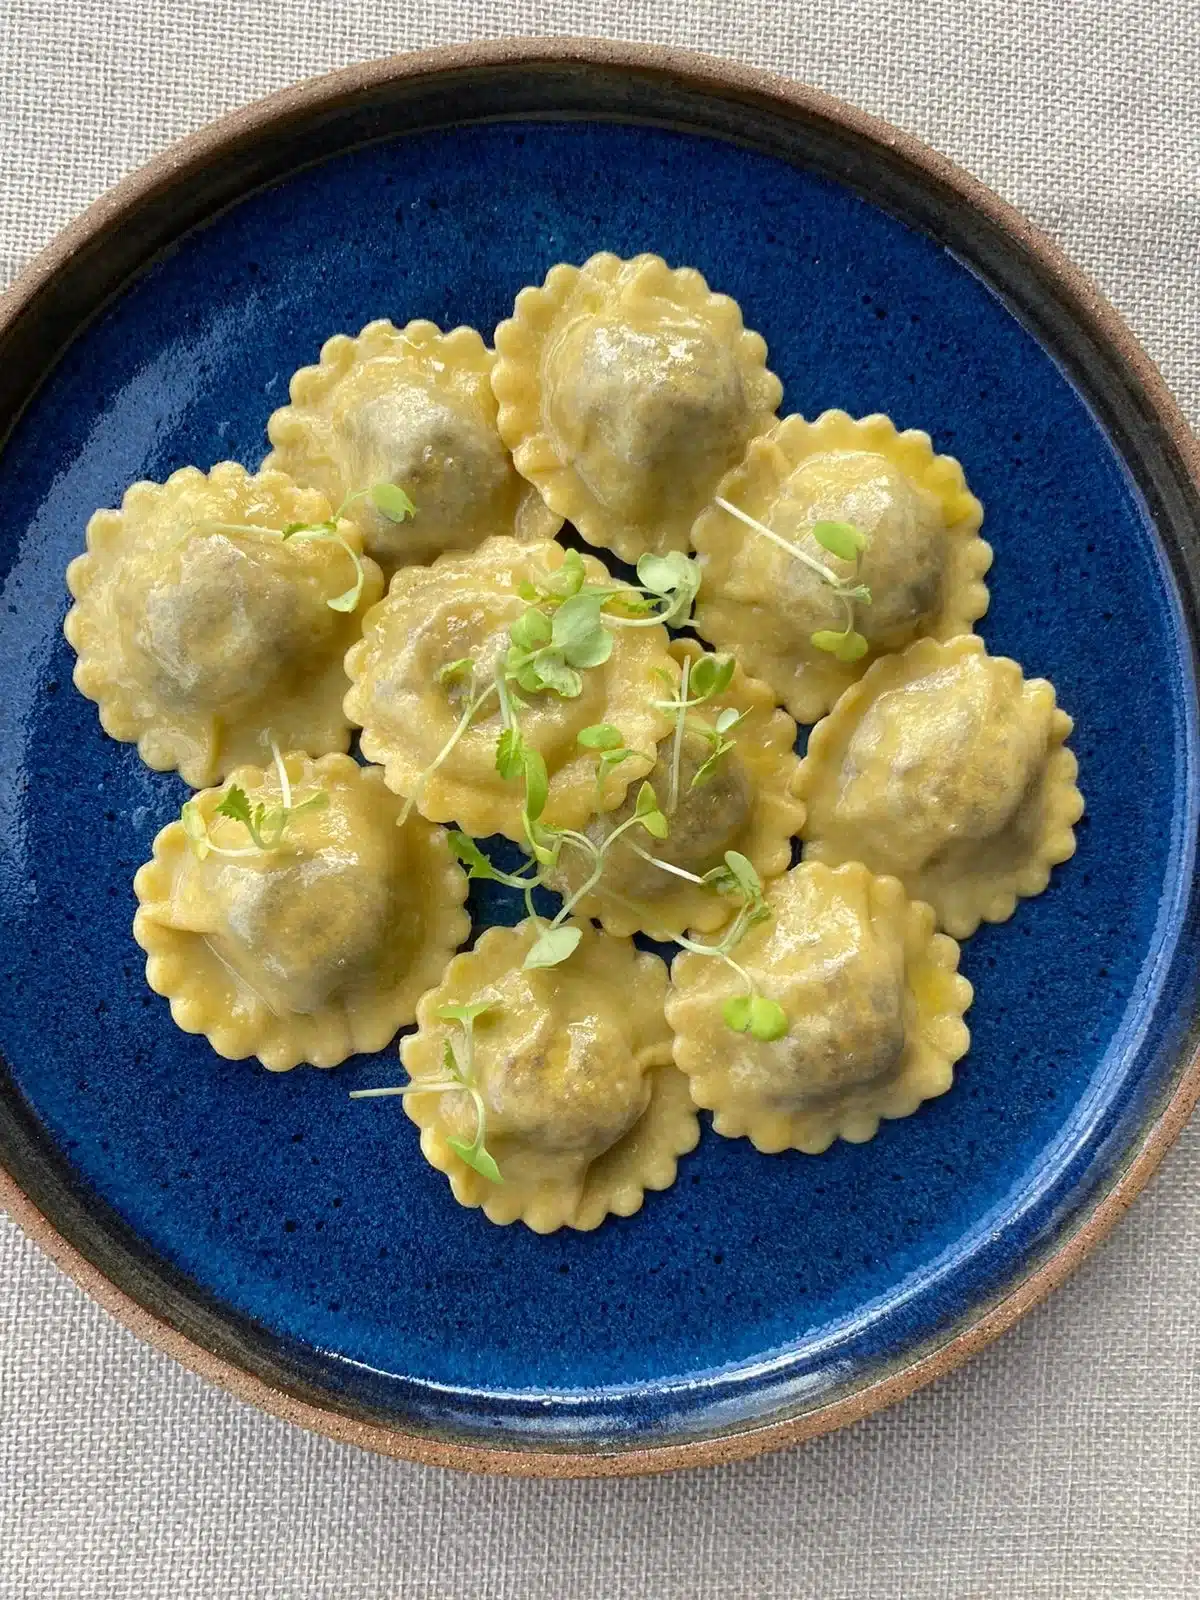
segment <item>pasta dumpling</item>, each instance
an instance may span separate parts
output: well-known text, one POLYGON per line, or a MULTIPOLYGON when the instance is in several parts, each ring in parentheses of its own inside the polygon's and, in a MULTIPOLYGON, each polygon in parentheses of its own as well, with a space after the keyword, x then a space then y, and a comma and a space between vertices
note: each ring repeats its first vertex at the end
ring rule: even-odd
POLYGON ((970 983, 957 972, 959 950, 953 939, 935 932, 931 907, 908 899, 895 877, 875 877, 859 862, 836 868, 805 862, 768 886, 765 897, 770 916, 750 929, 737 946, 736 958, 762 995, 783 1007, 789 1031, 769 1041, 731 1030, 723 1021, 723 1005, 741 991, 742 981, 726 964, 707 956, 684 952, 674 963, 665 1014, 675 1032, 674 1059, 688 1078, 695 1103, 714 1112, 714 1130, 727 1137, 746 1136, 764 1153, 792 1148, 817 1155, 838 1137, 862 1143, 874 1135, 882 1118, 901 1118, 951 1086, 954 1064, 968 1049, 969 1035, 962 1019, 973 997, 970 983))
MULTIPOLYGON (((794 752, 796 723, 777 707, 769 687, 749 677, 735 663, 730 684, 687 714, 678 742, 679 764, 675 770, 676 738, 674 730, 659 742, 655 763, 646 776, 669 822, 667 838, 656 840, 634 827, 607 850, 603 875, 596 889, 575 903, 578 915, 598 918, 608 932, 623 936, 639 931, 665 941, 688 929, 713 932, 731 917, 731 902, 713 887, 697 885, 646 859, 647 855, 699 878, 722 863, 727 850, 747 856, 763 882, 786 871, 791 861, 791 839, 803 823, 804 807, 794 794, 800 763, 794 752), (740 718, 726 733, 717 733, 725 713, 740 718)), ((567 894, 580 889, 588 876, 590 859, 568 843, 561 852, 555 885, 567 894)), ((597 847, 633 813, 640 775, 620 809, 593 820, 585 831, 597 847)), ((695 642, 681 638, 671 645, 672 657, 691 671, 705 654, 695 642)))
POLYGON ((333 1067, 354 1052, 381 1050, 414 1017, 417 998, 439 978, 451 954, 469 936, 465 874, 453 859, 443 832, 416 816, 397 826, 400 806, 378 772, 338 753, 318 760, 290 753, 274 769, 237 768, 228 788, 203 790, 187 808, 198 845, 182 819, 166 826, 155 839, 153 858, 139 869, 133 884, 139 904, 133 934, 147 954, 147 982, 170 1000, 173 1019, 185 1031, 205 1034, 218 1054, 235 1059, 255 1055, 271 1070, 288 1070, 304 1060, 320 1067, 333 1067), (257 848, 245 823, 217 811, 236 784, 254 807, 296 806, 273 848, 257 848))
POLYGON ((643 254, 628 260, 600 252, 579 268, 560 264, 552 269, 541 287, 526 287, 517 297, 513 317, 495 330, 498 359, 491 378, 499 404, 499 428, 520 472, 536 485, 553 511, 570 520, 589 543, 607 546, 631 563, 645 552, 686 551, 691 523, 710 498, 720 476, 741 458, 748 441, 768 426, 781 399, 782 385, 765 367, 766 347, 761 336, 744 328, 736 301, 711 292, 701 273, 689 267, 672 271, 658 256, 643 254))
POLYGON ((120 510, 98 510, 87 525, 88 551, 71 562, 66 579, 75 601, 63 628, 77 655, 73 681, 84 695, 97 702, 102 726, 115 739, 137 742, 141 758, 156 771, 175 768, 195 788, 215 781, 237 764, 260 759, 268 731, 279 743, 316 755, 348 748, 350 730, 341 706, 347 684, 342 657, 360 632, 362 614, 382 593, 382 575, 370 558, 361 558, 358 530, 342 522, 338 540, 282 538, 288 524, 322 524, 331 514, 326 497, 273 470, 254 475, 227 461, 206 474, 191 466, 174 473, 164 485, 137 483, 126 492, 120 510), (331 608, 329 601, 348 597, 361 569, 361 594, 351 610, 331 608))
POLYGON ((590 1231, 610 1213, 628 1217, 642 1207, 644 1191, 667 1189, 675 1180, 678 1157, 695 1147, 700 1131, 685 1081, 671 1064, 671 1039, 662 1011, 668 976, 662 960, 582 923, 580 943, 567 962, 552 969, 523 970, 522 962, 542 928, 529 920, 515 928, 491 927, 472 950, 452 960, 441 983, 418 1003, 418 1030, 401 1041, 401 1058, 414 1084, 445 1082, 446 1049, 461 1050, 459 1025, 439 1015, 446 1006, 488 1004, 474 1022, 470 1082, 482 1100, 487 1149, 499 1168, 502 1182, 493 1183, 461 1158, 449 1141, 472 1142, 479 1128, 479 1112, 467 1089, 405 1095, 405 1111, 421 1129, 421 1148, 428 1162, 447 1175, 459 1204, 481 1207, 493 1223, 521 1221, 540 1234, 565 1226, 590 1231))
POLYGON ((964 636, 942 643, 926 639, 876 663, 812 732, 799 787, 809 809, 803 833, 806 860, 834 863, 859 859, 874 871, 895 874, 911 895, 931 903, 941 926, 960 940, 972 934, 981 920, 1003 922, 1013 914, 1018 899, 1043 892, 1053 866, 1068 859, 1076 849, 1073 827, 1083 812, 1075 755, 1064 745, 1073 725, 1046 679, 1026 680, 1017 662, 988 655, 980 638, 964 636))
MULTIPOLYGON (((512 625, 529 607, 521 587, 551 577, 562 565, 566 551, 553 541, 523 547, 511 538, 496 538, 465 554, 443 556, 429 568, 406 568, 396 574, 386 598, 366 616, 362 641, 349 652, 345 665, 353 684, 345 700, 346 713, 360 728, 363 754, 384 766, 387 784, 433 821, 453 822, 477 837, 500 832, 522 841, 523 785, 503 777, 497 768, 497 742, 503 726, 500 698, 492 686, 504 670, 512 625), (485 696, 475 715, 455 741, 455 734, 473 700, 485 696)), ((669 723, 655 703, 678 668, 668 655, 666 630, 657 625, 615 629, 611 653, 603 663, 582 672, 580 693, 565 697, 552 689, 522 693, 521 739, 545 761, 550 786, 543 819, 552 826, 579 828, 596 810, 613 808, 625 796, 633 763, 613 769, 597 787, 594 759, 576 741, 581 730, 606 721, 620 725, 630 749, 652 760, 655 744, 669 723)), ((612 586, 599 560, 583 557, 586 581, 612 586)))
POLYGON ((393 483, 407 492, 417 509, 411 520, 399 524, 384 516, 365 495, 346 506, 346 516, 360 528, 367 550, 388 575, 402 565, 427 563, 445 551, 472 548, 487 537, 503 533, 534 540, 552 537, 562 522, 517 473, 496 429, 496 404, 489 378, 496 356, 474 329, 462 326, 444 334, 431 322, 418 319, 399 329, 386 319, 369 323, 356 338, 336 334, 323 345, 319 364, 297 370, 290 384, 291 404, 274 412, 267 427, 274 450, 263 465, 283 469, 301 483, 321 489, 335 507, 379 483, 393 483))
POLYGON ((988 591, 982 580, 992 561, 991 547, 979 536, 983 508, 967 488, 957 460, 934 454, 928 434, 913 430, 898 432, 889 418, 878 414, 857 421, 834 409, 809 422, 797 415, 787 417, 750 445, 745 460, 723 479, 716 494, 802 553, 800 559, 717 504, 702 513, 691 533, 704 573, 696 608, 696 629, 721 650, 737 650, 748 671, 764 679, 799 722, 812 722, 829 710, 841 692, 879 655, 902 649, 918 637, 946 638, 967 632, 988 607, 988 591), (817 562, 845 585, 854 581, 854 565, 822 548, 812 529, 822 522, 851 523, 867 540, 856 578, 871 595, 853 606, 854 627, 869 647, 859 661, 843 661, 812 643, 813 633, 842 633, 848 621, 845 604, 808 562, 817 562))

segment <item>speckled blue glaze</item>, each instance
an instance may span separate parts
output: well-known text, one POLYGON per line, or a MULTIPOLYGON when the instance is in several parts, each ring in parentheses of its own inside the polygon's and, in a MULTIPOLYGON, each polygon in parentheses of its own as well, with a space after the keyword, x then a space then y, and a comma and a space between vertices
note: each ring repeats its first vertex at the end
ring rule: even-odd
MULTIPOLYGON (((1110 1177, 1163 1085, 1194 976, 1192 681, 1178 603, 1148 520, 1110 443, 1054 362, 978 279, 940 248, 839 187, 770 158, 692 136, 609 124, 528 124, 419 135, 343 155, 244 202, 158 263, 73 345, 0 455, 3 699, 0 705, 0 1044, 23 1095, 89 1189, 228 1315, 270 1332, 284 1361, 323 1388, 438 1431, 576 1444, 717 1430, 862 1382, 998 1293, 1110 1177), (697 265, 766 336, 789 410, 885 411, 961 457, 996 553, 986 642, 1053 680, 1072 715, 1087 807, 1076 858, 1006 926, 985 928, 964 947, 962 968, 976 986, 971 1049, 952 1092, 862 1146, 767 1158, 707 1130, 672 1190, 590 1235, 499 1229, 454 1204, 397 1103, 350 1102, 346 1090, 398 1078, 393 1054, 277 1077, 179 1032, 146 986, 130 929, 133 873, 186 791, 101 734, 94 708, 71 688, 62 574, 93 508, 116 504, 129 482, 231 457, 254 466, 266 450, 265 419, 327 336, 382 316, 494 327, 521 286, 603 247, 697 265)), ((476 892, 476 914, 509 919, 512 907, 476 892)))

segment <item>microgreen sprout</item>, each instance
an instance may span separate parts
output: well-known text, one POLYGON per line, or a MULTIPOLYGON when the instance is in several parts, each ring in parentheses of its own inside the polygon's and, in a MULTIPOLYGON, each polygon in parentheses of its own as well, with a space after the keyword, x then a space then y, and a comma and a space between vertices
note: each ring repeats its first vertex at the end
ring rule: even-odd
POLYGON ((404 490, 389 482, 380 482, 366 489, 347 495, 332 516, 324 522, 308 524, 295 522, 282 529, 282 540, 330 541, 336 543, 351 557, 355 567, 355 582, 350 588, 325 602, 330 609, 341 612, 353 612, 359 604, 365 579, 365 571, 359 554, 338 530, 338 524, 352 504, 367 498, 374 507, 392 522, 399 523, 415 514, 415 506, 404 490))
POLYGON ((713 944, 703 944, 679 933, 677 940, 687 951, 722 960, 745 984, 744 992, 727 1000, 722 1009, 723 1020, 733 1031, 748 1032, 759 1041, 768 1042, 785 1036, 789 1025, 786 1013, 778 1003, 759 993, 754 980, 731 954, 749 928, 770 915, 763 898, 761 880, 751 862, 738 851, 726 851, 723 864, 697 881, 707 882, 722 892, 739 894, 742 903, 735 917, 719 941, 713 944))
POLYGON ((444 1078, 435 1082, 411 1081, 405 1085, 350 1091, 350 1099, 360 1099, 430 1093, 464 1092, 470 1096, 476 1112, 476 1131, 472 1141, 448 1136, 446 1143, 468 1166, 492 1183, 499 1184, 503 1181, 498 1165, 486 1148, 486 1106, 475 1076, 474 1047, 474 1026, 477 1019, 493 1007, 492 1001, 477 1001, 463 1005, 446 1005, 438 1008, 436 1014, 440 1020, 460 1023, 462 1033, 460 1058, 451 1039, 445 1039, 443 1058, 444 1078))
POLYGON ((322 809, 328 805, 328 793, 319 789, 302 801, 294 803, 288 773, 278 746, 272 740, 271 749, 280 791, 280 803, 270 806, 260 801, 253 804, 240 785, 231 785, 215 808, 215 814, 243 824, 250 837, 251 845, 235 848, 219 846, 212 841, 209 827, 195 799, 185 802, 181 810, 181 821, 190 846, 198 859, 203 860, 211 854, 227 858, 245 857, 278 850, 291 820, 304 812, 322 809))
POLYGON ((818 630, 809 637, 812 645, 847 664, 861 659, 870 647, 866 638, 855 629, 854 603, 871 604, 871 590, 858 581, 859 563, 869 541, 865 534, 850 522, 818 521, 809 530, 818 544, 836 558, 854 564, 852 578, 842 579, 832 568, 781 536, 732 503, 718 496, 715 503, 754 531, 771 541, 813 571, 832 592, 845 612, 844 630, 818 630))
POLYGON ((682 777, 682 761, 685 730, 705 739, 709 747, 708 755, 691 780, 690 788, 699 787, 709 781, 723 757, 734 747, 734 741, 725 737, 741 722, 743 714, 732 708, 726 708, 719 713, 714 726, 687 713, 725 691, 732 680, 735 666, 733 657, 706 654, 693 661, 690 657, 684 660, 678 691, 671 699, 657 702, 659 709, 672 714, 674 721, 666 812, 672 816, 678 807, 682 777))

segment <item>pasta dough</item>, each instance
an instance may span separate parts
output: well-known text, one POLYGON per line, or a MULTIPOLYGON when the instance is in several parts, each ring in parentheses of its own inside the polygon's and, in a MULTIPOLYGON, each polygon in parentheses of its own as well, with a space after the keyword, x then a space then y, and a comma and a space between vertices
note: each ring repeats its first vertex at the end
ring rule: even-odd
POLYGON ((645 254, 626 260, 600 252, 579 268, 558 264, 541 286, 522 289, 511 317, 496 329, 497 362, 491 378, 500 406, 497 424, 520 472, 537 486, 553 511, 570 520, 589 543, 606 546, 631 563, 645 552, 686 551, 691 523, 710 498, 721 474, 740 460, 749 439, 767 428, 783 394, 779 380, 765 368, 766 346, 759 334, 745 330, 736 301, 711 292, 700 273, 689 267, 672 271, 660 257, 645 254))
MULTIPOLYGON (((763 882, 788 870, 792 837, 803 823, 804 809, 794 793, 800 763, 794 753, 795 722, 776 706, 771 689, 735 668, 729 687, 688 713, 681 749, 677 808, 669 810, 675 738, 673 732, 659 743, 656 762, 646 777, 668 815, 670 831, 666 840, 654 840, 636 827, 615 842, 605 857, 604 875, 597 889, 576 903, 578 915, 598 918, 608 932, 623 936, 639 931, 666 941, 687 929, 714 931, 730 918, 731 901, 711 888, 692 884, 645 860, 643 852, 699 877, 722 863, 726 851, 734 850, 748 857, 763 882), (713 731, 721 711, 734 710, 743 718, 728 735, 734 747, 720 757, 710 777, 694 788, 691 782, 714 751, 713 739, 693 730, 698 723, 713 731)), ((558 885, 566 894, 583 886, 589 858, 567 844, 561 853, 558 885)), ((585 831, 597 846, 632 813, 640 775, 620 809, 593 821, 585 831)), ((692 640, 680 639, 670 646, 673 658, 694 665, 705 653, 692 640)))
POLYGON ((912 430, 898 432, 889 418, 877 414, 857 421, 840 411, 826 411, 814 422, 790 415, 750 445, 745 461, 723 479, 716 493, 844 581, 852 578, 853 565, 828 553, 811 534, 817 522, 850 522, 868 537, 858 575, 872 599, 854 606, 854 625, 870 648, 859 662, 844 662, 811 644, 814 632, 844 630, 846 611, 830 587, 810 567, 715 504, 698 518, 691 535, 704 571, 694 619, 698 631, 721 650, 736 651, 748 671, 768 682, 799 722, 812 722, 829 710, 841 692, 864 673, 872 658, 903 648, 921 635, 942 639, 968 632, 989 604, 983 576, 992 562, 991 548, 979 535, 983 507, 967 489, 958 461, 934 454, 928 434, 912 430))
MULTIPOLYGON (((355 577, 354 557, 335 541, 280 538, 288 523, 320 523, 331 515, 326 497, 273 470, 253 475, 228 461, 206 473, 184 467, 161 485, 137 483, 126 492, 120 510, 98 510, 87 525, 88 553, 71 561, 66 580, 76 602, 65 622, 65 635, 78 655, 73 680, 84 695, 97 702, 102 726, 112 738, 137 742, 141 758, 156 771, 175 768, 195 788, 215 781, 237 764, 261 759, 267 731, 281 744, 316 754, 347 749, 350 730, 341 707, 347 685, 342 657, 360 632, 362 615, 382 594, 382 577, 375 563, 363 557, 363 592, 352 613, 331 609, 327 602, 348 592, 355 577)), ((343 522, 339 530, 354 551, 362 550, 358 531, 343 522)))
POLYGON ((804 858, 831 863, 860 859, 874 871, 896 874, 911 895, 931 903, 942 927, 959 939, 969 936, 981 921, 1003 922, 1013 914, 1018 899, 1043 892, 1053 866, 1070 858, 1075 848, 1073 825, 1083 813, 1075 756, 1064 744, 1074 724, 1056 704, 1053 686, 1044 679, 1026 680, 1016 662, 988 655, 978 637, 962 636, 945 643, 922 639, 900 655, 881 659, 839 701, 831 714, 813 730, 799 785, 808 805, 804 858))
POLYGON ((951 1086, 954 1064, 967 1050, 970 1037, 962 1018, 972 999, 972 987, 957 971, 958 945, 935 931, 931 907, 908 899, 895 877, 875 877, 859 862, 836 868, 807 861, 767 887, 770 918, 752 927, 736 947, 735 957, 763 995, 781 1004, 790 1022, 787 1034, 769 1043, 732 1030, 723 1023, 722 1005, 744 987, 736 974, 715 958, 686 953, 675 960, 665 1014, 675 1032, 674 1061, 688 1077, 695 1103, 714 1112, 714 1130, 727 1137, 747 1136, 759 1150, 770 1154, 791 1148, 817 1155, 839 1137, 855 1143, 873 1138, 881 1118, 901 1118, 951 1086))
MULTIPOLYGON (((522 783, 504 779, 496 769, 496 747, 502 724, 498 698, 493 694, 438 768, 418 783, 449 742, 472 697, 492 683, 509 647, 509 627, 528 607, 520 586, 557 571, 566 553, 555 542, 523 547, 511 538, 497 538, 464 555, 446 555, 429 568, 407 568, 396 574, 387 597, 366 617, 363 640, 347 655, 346 667, 353 685, 345 700, 346 714, 362 727, 361 748, 368 759, 382 763, 390 788, 414 801, 429 820, 455 823, 480 838, 498 832, 522 841, 522 783), (469 657, 471 672, 446 682, 443 669, 469 657)), ((647 767, 669 720, 654 704, 665 692, 658 674, 678 677, 663 627, 616 628, 612 652, 605 663, 582 672, 582 693, 569 699, 549 690, 522 694, 527 704, 520 717, 522 740, 544 758, 550 780, 545 822, 577 829, 598 809, 611 809, 623 799, 635 762, 613 769, 598 792, 593 758, 576 743, 581 730, 605 721, 619 725, 631 750, 645 753, 647 767)), ((608 584, 611 580, 598 560, 584 557, 587 581, 608 584)))
POLYGON ((540 930, 530 921, 513 928, 491 927, 471 951, 452 960, 441 983, 418 1005, 418 1031, 401 1041, 401 1057, 413 1082, 444 1080, 445 1045, 457 1048, 462 1031, 437 1015, 442 1006, 487 1000, 491 1006, 474 1024, 474 1079, 485 1105, 487 1146, 504 1179, 497 1185, 473 1170, 447 1143, 449 1137, 471 1142, 477 1131, 476 1109, 466 1091, 406 1096, 404 1109, 419 1127, 425 1159, 448 1176, 455 1199, 464 1206, 480 1206, 495 1224, 521 1220, 541 1234, 561 1227, 592 1230, 610 1213, 628 1217, 642 1207, 645 1189, 667 1189, 675 1180, 678 1157, 696 1146, 700 1129, 684 1080, 671 1064, 671 1037, 662 1013, 668 975, 661 959, 580 923, 581 942, 567 962, 552 969, 523 971, 522 961, 540 930))
MULTIPOLYGON (((384 785, 381 773, 338 753, 311 760, 291 753, 282 761, 297 804, 320 790, 329 797, 324 809, 306 809, 290 820, 277 850, 254 850, 244 824, 216 812, 227 790, 205 789, 193 801, 217 849, 198 860, 180 820, 167 825, 155 839, 153 856, 135 876, 135 937, 147 954, 147 982, 170 1000, 173 1019, 184 1031, 205 1034, 218 1054, 235 1059, 254 1055, 276 1072, 306 1061, 320 1067, 334 1067, 352 1053, 381 1050, 414 1016, 418 997, 439 979, 452 953, 469 936, 465 875, 450 854, 443 832, 416 816, 397 827, 400 804, 384 785)), ((252 801, 278 806, 284 793, 277 772, 242 767, 231 775, 252 801)))
POLYGON ((444 551, 471 548, 496 533, 536 540, 551 537, 562 523, 516 472, 496 429, 496 403, 489 380, 496 357, 473 328, 459 327, 444 335, 431 321, 412 321, 400 330, 386 319, 370 322, 355 339, 339 334, 324 343, 319 364, 298 370, 290 381, 291 404, 274 412, 267 427, 274 450, 263 465, 281 468, 301 483, 322 490, 334 506, 380 482, 390 482, 407 491, 417 510, 410 522, 393 523, 364 498, 348 506, 345 514, 360 527, 367 550, 388 575, 402 565, 429 562, 444 551))

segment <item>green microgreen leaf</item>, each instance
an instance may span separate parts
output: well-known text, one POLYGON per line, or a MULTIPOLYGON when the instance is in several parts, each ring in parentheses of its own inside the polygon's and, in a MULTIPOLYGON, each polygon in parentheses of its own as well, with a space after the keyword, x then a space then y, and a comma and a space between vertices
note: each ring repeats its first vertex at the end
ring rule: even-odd
POLYGON ((503 729, 497 743, 495 763, 497 772, 507 781, 520 777, 526 769, 526 750, 519 730, 516 726, 503 729))
POLYGON ((635 808, 635 815, 640 818, 661 809, 658 802, 653 786, 648 782, 643 782, 636 797, 635 808))
POLYGON ((728 1027, 735 1032, 743 1033, 749 1031, 751 1024, 751 1015, 752 997, 748 993, 729 998, 725 1001, 722 1008, 723 1019, 728 1027))
POLYGON ((655 838, 661 840, 667 838, 669 833, 669 825, 667 817, 659 810, 643 815, 640 819, 642 826, 655 838))
POLYGON ((390 482, 381 482, 372 486, 368 492, 368 497, 374 506, 392 522, 400 523, 416 514, 416 508, 412 500, 402 488, 390 482))
POLYGON ((711 753, 692 776, 689 789, 701 788, 711 781, 723 759, 734 747, 732 742, 719 742, 713 749, 711 753))
POLYGON ((447 837, 449 846, 454 856, 467 868, 469 877, 483 879, 496 879, 498 874, 490 861, 473 840, 459 830, 451 830, 447 837))
POLYGON ((815 648, 832 655, 841 662, 852 663, 865 655, 869 646, 865 638, 852 629, 842 632, 827 630, 819 630, 811 635, 811 642, 815 648))
POLYGON ((449 1135, 446 1140, 447 1145, 469 1166, 483 1177, 492 1183, 499 1184, 503 1182, 500 1171, 494 1159, 482 1144, 475 1144, 449 1135))
POLYGON ((446 664, 439 668, 436 675, 438 682, 444 686, 448 686, 461 680, 471 675, 473 668, 473 660, 469 657, 463 657, 446 664))
POLYGON ((578 550, 568 549, 560 566, 552 576, 554 587, 553 592, 569 598, 581 590, 585 582, 586 572, 582 556, 578 550))
POLYGON ((526 817, 533 821, 541 817, 548 800, 549 790, 548 774, 544 759, 537 750, 525 746, 523 754, 523 762, 526 791, 524 810, 526 817))
POLYGON ((724 861, 736 883, 748 900, 759 900, 762 895, 762 885, 758 874, 752 863, 742 854, 733 850, 725 852, 724 861))
POLYGON ((551 868, 556 865, 562 842, 557 830, 549 828, 529 816, 527 811, 522 818, 527 842, 536 861, 543 867, 551 868))
POLYGON ((818 521, 811 529, 812 536, 821 547, 838 558, 848 562, 854 562, 867 545, 866 536, 854 525, 848 522, 830 521, 818 521))
MULTIPOLYGON (((478 1017, 495 1008, 495 1001, 477 1001, 466 1004, 451 1004, 438 1007, 435 1013, 439 1019, 450 1021, 459 1021, 465 1024, 474 1022, 478 1017)), ((446 1046, 450 1048, 450 1040, 446 1046)))
POLYGON ((610 724, 602 723, 583 729, 577 736, 577 742, 584 747, 606 751, 613 750, 623 746, 623 736, 618 728, 610 724))
POLYGON ((246 792, 239 785, 232 785, 215 808, 218 814, 250 826, 252 819, 252 809, 246 792))
POLYGON ((211 849, 207 825, 195 800, 189 800, 182 805, 180 817, 187 839, 196 856, 202 861, 207 857, 211 849))
POLYGON ((576 698, 582 693, 583 681, 579 672, 566 664, 560 655, 553 650, 540 653, 529 674, 518 673, 518 681, 521 687, 535 693, 539 689, 549 689, 564 698, 576 698))
POLYGON ((599 625, 594 633, 564 650, 564 658, 571 667, 585 670, 602 665, 610 658, 614 643, 614 638, 611 632, 599 625))
POLYGON ((726 734, 739 724, 746 714, 739 711, 734 707, 727 707, 720 712, 715 722, 715 730, 718 735, 726 734))
POLYGON ((706 700, 725 691, 732 680, 735 664, 733 656, 719 656, 706 654, 698 658, 691 666, 689 685, 692 699, 699 701, 706 700))
POLYGON ((552 632, 552 621, 542 612, 535 607, 531 607, 515 620, 509 630, 510 639, 522 651, 533 652, 550 643, 552 632))
POLYGON ((789 1025, 786 1013, 778 1003, 759 994, 754 994, 749 1001, 748 1029, 754 1038, 763 1042, 771 1042, 786 1035, 789 1025))
POLYGON ((601 627, 601 610, 604 597, 586 592, 581 592, 565 600, 555 613, 551 625, 551 638, 554 645, 565 652, 592 638, 601 627))
POLYGON ((566 960, 579 945, 582 935, 578 927, 557 926, 545 929, 529 950, 523 963, 524 969, 531 970, 553 967, 566 960))

